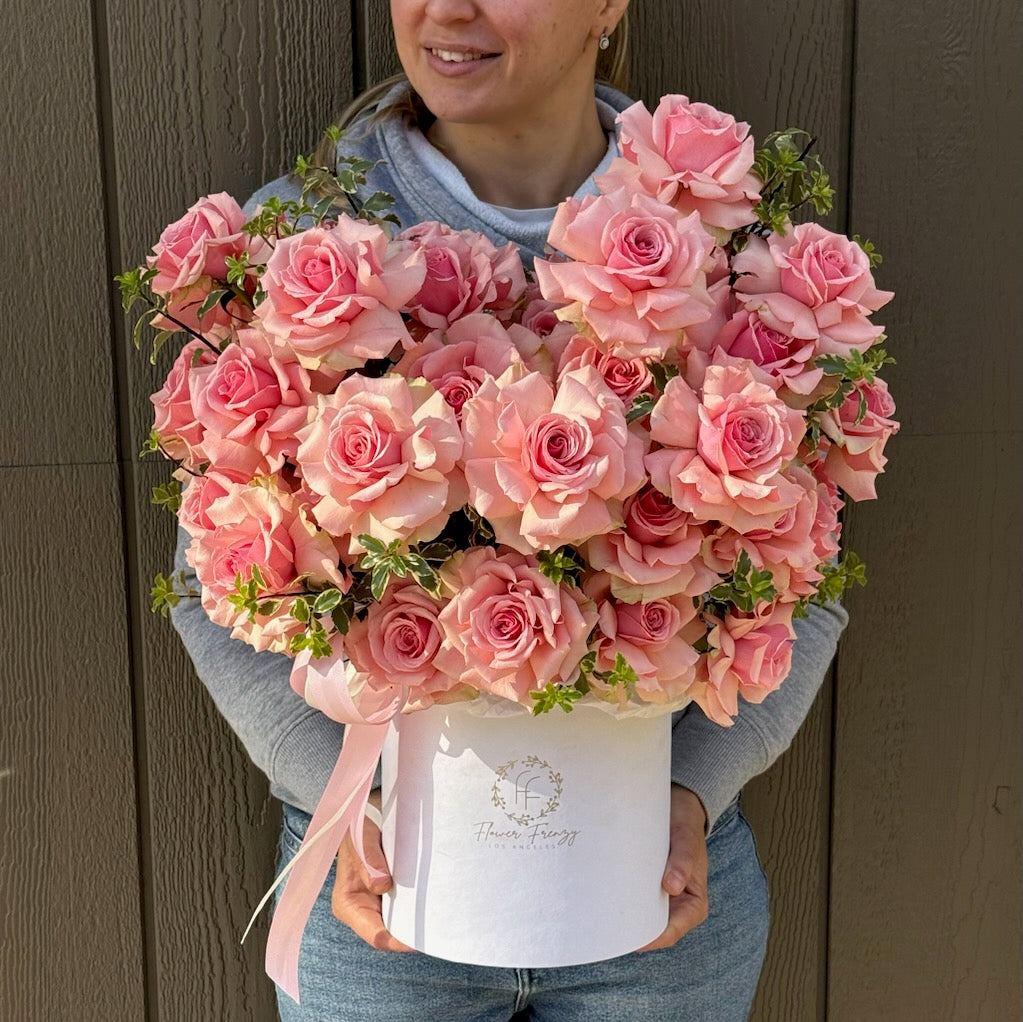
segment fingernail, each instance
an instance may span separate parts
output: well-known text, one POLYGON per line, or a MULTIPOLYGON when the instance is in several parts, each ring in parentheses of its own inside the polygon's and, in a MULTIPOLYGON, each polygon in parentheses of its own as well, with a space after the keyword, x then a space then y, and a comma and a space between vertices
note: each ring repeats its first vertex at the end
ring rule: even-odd
POLYGON ((684 877, 678 871, 672 870, 666 875, 664 883, 667 892, 672 895, 680 895, 684 889, 685 883, 684 877))

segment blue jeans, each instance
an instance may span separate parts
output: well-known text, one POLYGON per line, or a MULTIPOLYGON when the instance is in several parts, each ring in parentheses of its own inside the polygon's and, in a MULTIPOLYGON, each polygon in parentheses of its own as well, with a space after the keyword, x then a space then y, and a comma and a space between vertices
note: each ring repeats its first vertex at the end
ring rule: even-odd
MULTIPOLYGON (((394 953, 373 950, 332 915, 330 900, 334 879, 333 868, 314 907, 303 939, 299 967, 301 1006, 277 989, 281 1022, 508 1022, 513 1015, 546 1022, 747 1022, 766 949, 768 922, 767 887, 749 826, 735 801, 719 818, 708 839, 709 869, 709 918, 671 948, 579 966, 545 969, 502 969, 452 963, 419 953, 394 953)), ((282 866, 294 855, 311 817, 286 804, 280 846, 282 866)))

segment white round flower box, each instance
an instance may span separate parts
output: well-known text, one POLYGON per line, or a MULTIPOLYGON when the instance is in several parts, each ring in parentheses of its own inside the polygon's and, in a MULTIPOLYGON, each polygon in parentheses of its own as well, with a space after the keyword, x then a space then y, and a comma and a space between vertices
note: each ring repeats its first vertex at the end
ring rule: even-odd
POLYGON ((451 961, 490 966, 533 968, 575 965, 627 954, 657 937, 667 924, 668 900, 660 885, 668 851, 670 791, 670 714, 618 716, 594 705, 578 705, 568 715, 559 709, 535 718, 516 704, 474 701, 432 707, 397 718, 383 750, 383 844, 395 884, 383 901, 384 922, 395 937, 419 951, 451 961))

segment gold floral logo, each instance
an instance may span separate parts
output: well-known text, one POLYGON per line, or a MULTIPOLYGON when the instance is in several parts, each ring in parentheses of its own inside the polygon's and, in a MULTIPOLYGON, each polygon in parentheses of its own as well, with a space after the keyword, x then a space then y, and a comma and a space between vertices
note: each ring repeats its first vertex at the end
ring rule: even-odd
POLYGON ((558 809, 563 792, 563 777, 551 767, 549 763, 535 755, 530 755, 520 759, 514 759, 495 769, 496 778, 491 790, 491 803, 513 822, 520 826, 527 827, 551 815, 558 809))

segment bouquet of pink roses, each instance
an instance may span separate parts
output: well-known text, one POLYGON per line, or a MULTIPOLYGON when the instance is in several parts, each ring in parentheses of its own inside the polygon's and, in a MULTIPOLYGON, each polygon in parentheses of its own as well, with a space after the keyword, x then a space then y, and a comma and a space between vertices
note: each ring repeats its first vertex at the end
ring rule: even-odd
MULTIPOLYGON (((211 618, 254 647, 294 654, 293 684, 315 706, 373 737, 349 741, 310 833, 326 833, 319 883, 344 829, 360 843, 362 814, 385 723, 399 712, 486 695, 543 711, 599 701, 623 710, 649 704, 665 712, 693 701, 721 725, 781 684, 790 666, 793 616, 865 579, 854 554, 838 560, 842 498, 872 499, 895 409, 878 371, 888 361, 871 316, 892 297, 874 286, 874 249, 810 222, 793 226, 789 213, 806 204, 826 213, 832 191, 802 132, 779 132, 757 153, 747 124, 684 97, 667 95, 652 114, 638 103, 620 115, 622 156, 598 182, 599 194, 561 204, 548 237, 551 255, 528 272, 513 244, 498 248, 481 235, 424 222, 395 234, 379 192, 351 216, 322 201, 270 202, 248 220, 228 194, 208 195, 164 231, 145 266, 120 277, 126 308, 143 299, 159 346, 173 336, 185 341, 163 387, 152 397, 156 416, 148 447, 175 461, 174 479, 156 492, 192 537, 188 555, 202 593, 186 592, 183 580, 157 576, 154 607, 198 595, 211 618)), ((351 157, 328 169, 298 164, 311 189, 328 178, 335 193, 358 194, 373 166, 351 157)))

